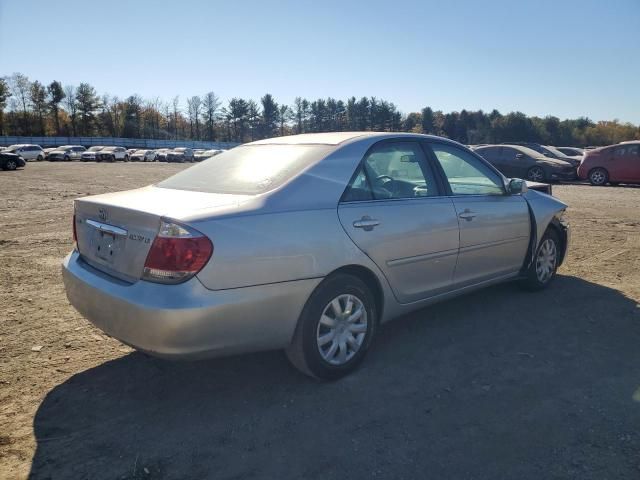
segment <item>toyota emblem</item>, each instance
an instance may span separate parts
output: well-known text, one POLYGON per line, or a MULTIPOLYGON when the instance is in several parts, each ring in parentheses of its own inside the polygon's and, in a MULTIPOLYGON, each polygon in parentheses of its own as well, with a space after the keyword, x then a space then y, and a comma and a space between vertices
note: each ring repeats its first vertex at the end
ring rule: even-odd
POLYGON ((106 209, 104 208, 100 208, 98 211, 98 215, 100 219, 100 220, 105 221, 108 219, 108 214, 106 209))

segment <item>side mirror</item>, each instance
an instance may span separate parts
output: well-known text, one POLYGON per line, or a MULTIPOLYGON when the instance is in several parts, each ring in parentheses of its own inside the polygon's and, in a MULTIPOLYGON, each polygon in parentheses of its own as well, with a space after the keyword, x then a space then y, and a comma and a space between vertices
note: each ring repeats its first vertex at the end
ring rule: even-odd
POLYGON ((509 194, 513 195, 520 194, 527 192, 528 188, 525 180, 514 178, 509 180, 508 186, 508 190, 509 194))

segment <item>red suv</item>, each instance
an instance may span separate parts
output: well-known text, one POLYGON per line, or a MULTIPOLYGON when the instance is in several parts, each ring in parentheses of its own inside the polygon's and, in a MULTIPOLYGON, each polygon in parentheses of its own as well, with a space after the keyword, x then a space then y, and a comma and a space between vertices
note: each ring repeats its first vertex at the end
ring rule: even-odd
POLYGON ((587 151, 577 171, 579 178, 584 180, 588 180, 593 185, 599 186, 607 184, 616 185, 620 183, 635 183, 640 184, 640 141, 631 141, 587 151))

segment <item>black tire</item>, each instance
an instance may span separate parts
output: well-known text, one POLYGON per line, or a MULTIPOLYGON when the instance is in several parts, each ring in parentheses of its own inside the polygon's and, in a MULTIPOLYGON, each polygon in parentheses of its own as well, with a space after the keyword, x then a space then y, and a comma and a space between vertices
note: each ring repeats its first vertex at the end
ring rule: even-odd
POLYGON ((591 185, 596 186, 603 186, 607 184, 609 180, 609 175, 606 169, 598 167, 593 169, 589 172, 588 178, 591 185))
POLYGON ((537 165, 532 167, 527 171, 526 175, 526 179, 531 181, 540 182, 544 182, 546 179, 546 174, 543 168, 537 165))
POLYGON ((561 245, 560 240, 556 232, 552 229, 548 229, 540 241, 535 256, 521 284, 528 290, 541 290, 547 287, 553 281, 556 276, 561 250, 561 245), (548 276, 542 274, 543 268, 538 269, 538 265, 544 263, 543 257, 545 256, 543 249, 548 243, 552 241, 555 254, 548 276))
POLYGON ((3 170, 5 170, 12 171, 17 169, 17 163, 16 161, 12 159, 7 159, 3 166, 3 170))
POLYGON ((64 156, 64 161, 70 161, 70 157, 66 156, 64 156))
POLYGON ((38 155, 36 160, 39 161, 43 161, 44 157, 42 155, 38 155))
MULTIPOLYGON (((316 288, 307 301, 298 321, 292 342, 286 350, 287 357, 297 369, 309 376, 325 380, 331 380, 340 378, 352 372, 362 361, 372 342, 377 330, 378 314, 372 292, 362 280, 356 276, 340 273, 328 277, 316 288), (334 365, 324 358, 318 340, 321 330, 326 327, 320 325, 321 318, 332 302, 340 296, 349 296, 360 303, 363 310, 359 318, 365 317, 366 327, 360 323, 359 327, 366 328, 359 347, 356 351, 343 340, 334 342, 335 334, 329 342, 339 344, 337 351, 352 349, 351 357, 342 363, 334 365)), ((342 321, 348 325, 354 325, 346 320, 342 321)), ((342 303, 338 300, 339 304, 344 305, 346 300, 342 303)), ((346 333, 354 338, 353 333, 346 333)))

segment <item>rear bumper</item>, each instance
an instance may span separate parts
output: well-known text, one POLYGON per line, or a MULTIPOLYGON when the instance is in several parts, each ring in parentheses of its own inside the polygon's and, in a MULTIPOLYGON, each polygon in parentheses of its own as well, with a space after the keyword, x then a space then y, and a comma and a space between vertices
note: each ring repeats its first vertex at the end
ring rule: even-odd
POLYGON ((226 290, 211 291, 205 288, 196 277, 179 285, 165 285, 142 281, 132 284, 124 283, 91 267, 82 260, 76 250, 63 260, 62 270, 65 287, 69 301, 84 317, 107 334, 133 347, 157 356, 175 358, 202 358, 243 352, 283 348, 290 342, 299 316, 306 301, 321 279, 310 279, 226 290))

